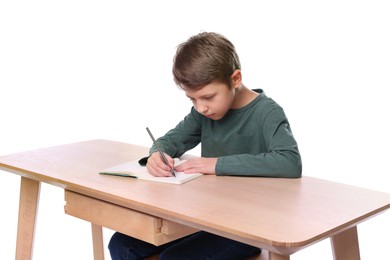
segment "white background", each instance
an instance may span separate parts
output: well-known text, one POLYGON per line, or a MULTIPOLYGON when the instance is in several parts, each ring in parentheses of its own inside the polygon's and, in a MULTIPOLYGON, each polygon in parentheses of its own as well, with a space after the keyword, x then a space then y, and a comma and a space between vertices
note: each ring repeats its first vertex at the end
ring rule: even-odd
MULTIPOLYGON (((389 192, 389 117, 390 105, 388 99, 390 80, 390 5, 387 0, 269 1, 183 1, 89 1, 83 0, 71 1, 0 1, 0 155, 49 146, 92 139, 109 139, 148 146, 152 144, 144 128, 148 125, 157 137, 173 127, 189 112, 191 103, 173 83, 171 72, 172 58, 177 45, 192 35, 204 31, 215 31, 228 37, 235 45, 241 59, 244 84, 251 88, 262 88, 285 109, 303 157, 303 174, 385 192, 389 192)), ((63 214, 63 190, 42 184, 37 226, 34 259, 92 259, 90 224, 63 214)), ((14 259, 19 191, 19 176, 0 171, 0 259, 14 259)), ((390 238, 390 211, 385 213, 358 226, 362 259, 390 259, 388 249, 390 238)), ((331 259, 330 240, 326 240, 293 255, 291 259, 331 259)), ((106 244, 113 231, 105 229, 106 244)))

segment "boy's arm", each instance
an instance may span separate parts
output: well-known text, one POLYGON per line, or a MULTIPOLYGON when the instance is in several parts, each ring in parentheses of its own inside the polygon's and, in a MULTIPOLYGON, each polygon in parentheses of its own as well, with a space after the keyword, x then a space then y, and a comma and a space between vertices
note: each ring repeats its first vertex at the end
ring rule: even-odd
POLYGON ((277 177, 284 178, 297 178, 301 177, 302 167, 299 154, 291 151, 277 151, 269 153, 264 153, 257 155, 244 154, 227 156, 218 158, 216 169, 216 174, 220 176, 228 175, 239 176, 277 177))
POLYGON ((274 110, 272 114, 271 112, 264 123, 264 134, 269 151, 256 154, 239 154, 219 157, 216 166, 216 175, 222 175, 251 176, 272 177, 295 178, 301 177, 302 168, 301 159, 297 143, 292 134, 289 124, 282 111, 283 110, 274 110))
MULTIPOLYGON (((176 158, 181 156, 187 151, 193 148, 199 144, 201 140, 201 130, 199 115, 195 111, 193 107, 190 113, 174 128, 169 131, 163 136, 157 139, 156 141, 163 152, 167 153, 169 155, 173 158, 176 158)), ((151 154, 157 151, 157 148, 153 145, 150 150, 150 154, 151 154)))

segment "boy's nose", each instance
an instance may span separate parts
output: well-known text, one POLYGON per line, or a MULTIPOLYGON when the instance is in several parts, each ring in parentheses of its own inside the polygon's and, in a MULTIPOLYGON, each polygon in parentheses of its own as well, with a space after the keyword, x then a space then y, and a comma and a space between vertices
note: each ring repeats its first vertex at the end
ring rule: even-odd
POLYGON ((207 112, 208 111, 208 107, 204 105, 199 105, 198 108, 198 112, 199 112, 203 114, 207 112))

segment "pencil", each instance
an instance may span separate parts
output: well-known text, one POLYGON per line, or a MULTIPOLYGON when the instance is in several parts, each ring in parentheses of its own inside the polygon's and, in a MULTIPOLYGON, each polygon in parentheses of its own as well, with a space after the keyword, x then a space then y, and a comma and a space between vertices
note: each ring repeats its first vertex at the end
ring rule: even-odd
POLYGON ((170 166, 166 157, 159 147, 156 141, 148 127, 146 127, 146 129, 148 133, 153 141, 153 142, 160 154, 166 165, 168 165, 170 167, 170 171, 175 178, 176 176, 174 169, 170 166))

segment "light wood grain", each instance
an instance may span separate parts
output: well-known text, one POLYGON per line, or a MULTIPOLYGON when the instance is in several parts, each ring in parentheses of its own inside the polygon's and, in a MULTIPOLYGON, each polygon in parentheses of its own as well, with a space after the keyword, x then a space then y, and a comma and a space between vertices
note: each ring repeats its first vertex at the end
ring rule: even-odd
POLYGON ((28 260, 32 259, 35 227, 38 205, 39 196, 40 190, 40 182, 26 178, 21 178, 20 199, 19 206, 18 229, 17 236, 16 255, 15 260, 28 260))
POLYGON ((93 223, 91 223, 92 232, 93 246, 93 250, 94 260, 104 260, 104 249, 103 232, 102 227, 93 223))
POLYGON ((331 238, 331 242, 333 251, 333 256, 334 260, 359 260, 360 258, 358 239, 358 235, 356 226, 351 228, 350 228, 336 235, 331 238))
POLYGON ((69 191, 65 191, 65 197, 66 201, 65 212, 70 215, 86 220, 99 226, 103 226, 156 245, 160 245, 196 232, 198 230, 150 215, 146 214, 103 201, 95 199, 91 197, 69 191))
MULTIPOLYGON (((390 207, 390 194, 360 188, 305 176, 299 179, 258 178, 203 176, 182 185, 161 184, 133 179, 99 175, 98 171, 114 165, 141 158, 148 154, 148 148, 123 143, 103 140, 90 141, 43 149, 0 157, 0 168, 29 178, 53 184, 71 191, 109 203, 190 227, 210 232, 266 249, 276 256, 287 256, 312 244, 327 238, 333 237, 369 218, 384 211, 390 207)), ((353 236, 348 238, 354 240, 353 236)))

